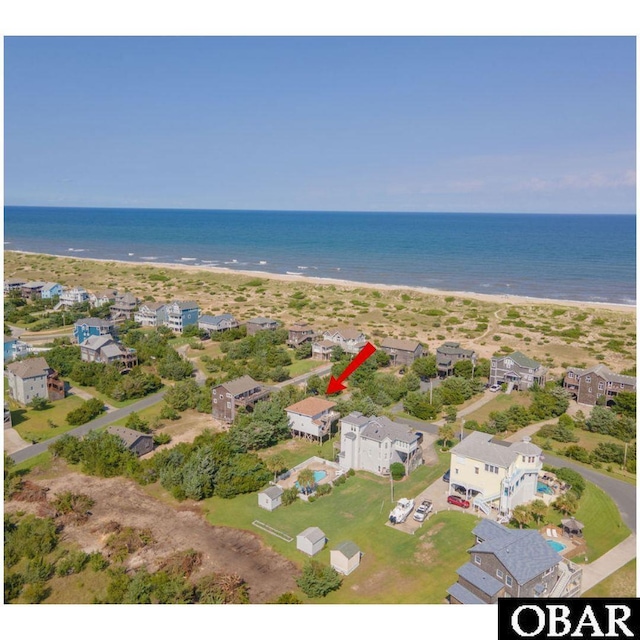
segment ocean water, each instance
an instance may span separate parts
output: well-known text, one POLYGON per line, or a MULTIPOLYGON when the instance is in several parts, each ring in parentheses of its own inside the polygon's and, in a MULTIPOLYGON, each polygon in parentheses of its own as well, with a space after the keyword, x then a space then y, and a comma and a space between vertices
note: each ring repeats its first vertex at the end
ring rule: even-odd
POLYGON ((62 208, 6 206, 4 220, 5 249, 80 257, 149 262, 161 262, 307 275, 366 282, 415 286, 445 290, 585 301, 636 304, 636 216, 600 215, 302 212, 202 210, 62 208))

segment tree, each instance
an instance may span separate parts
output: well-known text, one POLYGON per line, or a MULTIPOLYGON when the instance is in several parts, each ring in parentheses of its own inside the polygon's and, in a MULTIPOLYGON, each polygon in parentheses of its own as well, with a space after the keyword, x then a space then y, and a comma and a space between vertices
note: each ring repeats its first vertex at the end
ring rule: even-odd
POLYGON ((67 414, 66 419, 69 425, 81 425, 90 421, 104 411, 104 403, 100 400, 94 397, 93 399, 86 401, 79 407, 73 410, 67 414))
POLYGON ((445 412, 445 422, 450 425, 454 424, 457 418, 457 412, 454 406, 448 406, 445 412))
POLYGON ((265 460, 265 465, 269 471, 274 474, 274 483, 278 473, 283 471, 286 467, 284 456, 280 453, 276 453, 271 456, 265 460))
POLYGON ((130 413, 125 423, 125 427, 130 429, 144 433, 151 433, 151 430, 147 421, 143 420, 136 411, 130 413))
POLYGON ((399 462, 395 462, 390 465, 390 472, 393 479, 397 481, 402 479, 406 473, 404 464, 399 462))
POLYGON ((434 378, 437 374, 436 357, 433 355, 418 358, 412 363, 412 368, 415 373, 422 378, 434 378))
POLYGON ((443 449, 448 449, 447 444, 453 441, 454 435, 453 427, 450 423, 446 423, 439 428, 438 434, 443 444, 443 449))
POLYGON ((35 410, 38 411, 46 410, 49 406, 49 402, 47 398, 37 396, 30 402, 29 406, 35 410))
POLYGON ((551 505, 565 515, 574 515, 578 508, 578 499, 574 492, 569 491, 557 497, 551 505))
POLYGON ((324 392, 328 384, 321 378, 316 374, 312 374, 307 380, 306 387, 308 393, 315 395, 324 392))
POLYGON ((521 504, 515 507, 512 513, 512 520, 518 524, 520 529, 529 524, 532 519, 532 515, 526 505, 521 504))
POLYGON ((548 511, 548 507, 542 499, 536 499, 530 503, 529 508, 532 517, 536 523, 540 524, 544 520, 546 516, 548 511))
POLYGON ((454 365, 454 375, 470 380, 475 372, 473 362, 468 359, 462 359, 457 361, 454 365))
POLYGON ((315 485, 315 476, 313 470, 307 467, 301 470, 298 475, 298 483, 301 488, 303 493, 311 494, 315 485))
POLYGON ((299 360, 303 359, 310 358, 312 354, 312 344, 309 340, 296 348, 294 354, 295 359, 299 360))
POLYGON ((326 566, 316 561, 312 560, 305 565, 301 577, 296 581, 298 585, 307 596, 312 598, 323 597, 333 590, 337 590, 342 585, 342 579, 333 567, 326 566))

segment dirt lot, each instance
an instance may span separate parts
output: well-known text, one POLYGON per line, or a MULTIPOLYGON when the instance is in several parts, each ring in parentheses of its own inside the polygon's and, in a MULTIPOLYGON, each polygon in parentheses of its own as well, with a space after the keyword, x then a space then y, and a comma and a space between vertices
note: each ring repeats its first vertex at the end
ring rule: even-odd
MULTIPOLYGON (((86 552, 102 550, 106 537, 101 531, 106 522, 115 521, 125 526, 150 529, 156 542, 129 556, 126 564, 132 569, 146 564, 150 570, 155 570, 159 560, 177 551, 192 548, 203 553, 203 564, 194 577, 213 572, 237 573, 248 583, 251 602, 262 603, 273 601, 281 594, 295 589, 295 578, 299 571, 294 564, 264 546, 257 536, 249 532, 223 527, 210 526, 204 519, 196 502, 190 502, 175 508, 148 495, 134 482, 120 478, 103 479, 74 473, 67 473, 58 477, 37 481, 42 486, 49 487, 49 501, 58 493, 65 491, 88 494, 95 500, 92 515, 85 525, 65 527, 64 534, 68 540, 78 543, 86 552)), ((5 511, 32 511, 38 507, 34 504, 13 501, 5 503, 5 511)))

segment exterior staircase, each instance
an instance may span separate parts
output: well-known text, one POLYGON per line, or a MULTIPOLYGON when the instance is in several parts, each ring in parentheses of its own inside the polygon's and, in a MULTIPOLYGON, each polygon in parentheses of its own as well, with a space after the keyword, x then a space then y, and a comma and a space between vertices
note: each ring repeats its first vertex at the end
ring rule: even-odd
POLYGON ((510 394, 513 390, 514 384, 514 382, 510 381, 507 385, 506 391, 505 392, 506 394, 510 394))
POLYGON ((494 494, 496 495, 485 497, 478 497, 478 496, 473 499, 473 505, 481 510, 485 515, 489 515, 491 511, 490 502, 499 498, 500 494, 494 494))

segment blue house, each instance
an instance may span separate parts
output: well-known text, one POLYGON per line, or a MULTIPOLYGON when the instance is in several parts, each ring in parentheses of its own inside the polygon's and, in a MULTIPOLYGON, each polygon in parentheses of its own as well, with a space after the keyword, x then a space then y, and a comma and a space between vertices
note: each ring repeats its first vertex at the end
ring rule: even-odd
POLYGON ((55 296, 59 296, 62 292, 63 288, 61 284, 50 282, 44 282, 41 291, 41 295, 42 299, 50 299, 55 296))
POLYGON ((90 317, 77 320, 74 325, 74 337, 78 345, 91 336, 115 335, 115 325, 114 321, 90 317))
POLYGON ((175 301, 166 305, 157 311, 157 324, 169 327, 173 332, 182 333, 187 326, 198 324, 199 310, 197 303, 192 301, 175 301))

